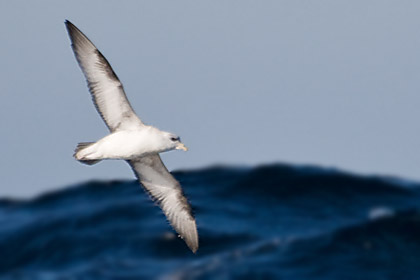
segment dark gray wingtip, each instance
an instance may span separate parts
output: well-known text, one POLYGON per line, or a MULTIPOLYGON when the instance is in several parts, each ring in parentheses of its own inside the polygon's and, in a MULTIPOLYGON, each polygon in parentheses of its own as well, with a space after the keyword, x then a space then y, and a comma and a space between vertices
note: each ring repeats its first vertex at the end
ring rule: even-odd
POLYGON ((193 217, 190 223, 184 223, 184 228, 181 228, 172 223, 172 225, 177 232, 179 233, 179 237, 184 240, 184 241, 191 251, 195 254, 197 251, 199 247, 199 241, 197 228, 195 219, 193 217))
POLYGON ((198 242, 191 243, 187 242, 186 241, 187 245, 194 254, 196 254, 197 251, 199 247, 198 242))
POLYGON ((77 30, 77 27, 72 23, 68 20, 66 18, 65 22, 66 28, 69 34, 72 30, 76 30, 75 29, 77 30))
POLYGON ((89 41, 91 43, 89 39, 87 39, 87 38, 74 24, 67 20, 66 19, 65 23, 67 31, 70 37, 73 44, 75 43, 73 42, 77 39, 81 40, 81 37, 85 37, 85 40, 89 41))
POLYGON ((65 25, 68 27, 73 27, 77 29, 77 27, 70 21, 66 19, 65 21, 65 25))

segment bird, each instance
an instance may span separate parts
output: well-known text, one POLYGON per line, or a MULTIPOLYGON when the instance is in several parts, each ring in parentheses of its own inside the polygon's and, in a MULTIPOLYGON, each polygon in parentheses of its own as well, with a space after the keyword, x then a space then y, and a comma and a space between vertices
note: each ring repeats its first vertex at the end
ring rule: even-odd
POLYGON ((91 96, 96 109, 110 131, 108 135, 95 142, 82 142, 77 145, 74 155, 75 159, 84 164, 92 165, 102 160, 111 159, 126 160, 133 170, 138 180, 144 189, 163 211, 170 224, 194 254, 198 250, 199 244, 196 222, 191 206, 186 197, 180 184, 171 174, 161 160, 160 153, 176 149, 187 151, 186 147, 177 135, 146 124, 137 116, 128 100, 122 84, 107 60, 91 41, 73 24, 65 19, 65 25, 71 42, 71 46, 77 61, 86 79, 91 96))

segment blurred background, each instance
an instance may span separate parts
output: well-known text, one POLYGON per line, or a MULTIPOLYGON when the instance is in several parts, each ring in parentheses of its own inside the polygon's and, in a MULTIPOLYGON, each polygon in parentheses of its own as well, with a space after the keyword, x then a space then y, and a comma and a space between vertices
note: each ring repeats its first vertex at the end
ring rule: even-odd
POLYGON ((420 94, 420 3, 416 1, 355 1, 109 1, 1 1, 0 6, 1 63, 0 72, 0 120, 2 152, 0 159, 0 229, 0 252, 7 257, 0 263, 0 275, 5 279, 218 279, 418 279, 420 216, 418 212, 419 196, 420 134, 418 128, 420 94), (163 160, 181 182, 195 209, 202 245, 196 256, 192 255, 166 224, 160 211, 142 191, 126 163, 111 160, 88 168, 71 158, 77 142, 97 140, 109 133, 93 106, 83 75, 72 53, 64 24, 65 19, 70 20, 88 36, 106 57, 119 77, 136 112, 147 123, 178 134, 190 149, 188 153, 172 152, 163 154, 163 160))
POLYGON ((180 135, 190 149, 188 153, 175 152, 164 154, 164 159, 171 170, 202 167, 219 163, 249 165, 278 161, 302 164, 308 163, 341 168, 363 174, 386 174, 420 180, 418 146, 420 134, 415 121, 420 118, 419 104, 420 42, 420 2, 407 1, 403 4, 392 1, 352 1, 347 3, 334 1, 266 1, 262 4, 251 1, 158 1, 126 1, 122 2, 84 1, 3 1, 0 5, 0 21, 2 65, 0 69, 2 101, 0 105, 3 153, 0 159, 3 181, 0 196, 25 197, 73 183, 96 178, 133 178, 132 171, 122 162, 106 162, 91 168, 79 164, 71 157, 77 142, 97 140, 108 133, 92 104, 84 78, 73 55, 64 25, 65 18, 72 21, 96 44, 108 59, 123 83, 128 96, 137 113, 145 122, 180 135))

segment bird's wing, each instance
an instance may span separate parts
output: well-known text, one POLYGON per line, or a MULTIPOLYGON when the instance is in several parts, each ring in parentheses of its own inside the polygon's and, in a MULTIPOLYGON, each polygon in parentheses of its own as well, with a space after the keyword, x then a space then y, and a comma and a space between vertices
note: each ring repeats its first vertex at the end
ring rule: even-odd
POLYGON ((141 183, 152 198, 152 199, 157 201, 170 223, 176 231, 185 242, 191 250, 195 253, 198 248, 198 237, 195 218, 193 216, 190 205, 183 193, 183 191, 179 183, 167 170, 158 154, 155 154, 128 161, 134 172, 141 183))
POLYGON ((72 44, 72 48, 76 58, 86 78, 91 95, 96 108, 110 130, 115 131, 121 129, 125 129, 142 125, 141 121, 133 110, 127 98, 122 85, 117 76, 106 59, 90 40, 75 26, 71 22, 67 21, 65 22, 72 44))

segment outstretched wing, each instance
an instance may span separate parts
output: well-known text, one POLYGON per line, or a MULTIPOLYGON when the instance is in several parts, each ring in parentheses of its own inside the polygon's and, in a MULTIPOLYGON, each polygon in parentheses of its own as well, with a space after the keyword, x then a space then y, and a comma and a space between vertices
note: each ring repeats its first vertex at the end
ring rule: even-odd
POLYGON ((193 216, 190 205, 183 193, 182 189, 179 183, 168 171, 161 160, 160 155, 156 154, 128 161, 134 172, 141 183, 153 199, 157 201, 170 223, 180 236, 186 243, 191 250, 195 253, 198 248, 198 237, 195 218, 193 216))
POLYGON ((70 21, 65 22, 72 44, 72 48, 76 58, 86 78, 91 95, 96 108, 110 130, 115 131, 121 129, 125 129, 142 125, 142 122, 134 112, 127 98, 122 85, 117 76, 106 59, 90 40, 75 26, 70 21))

